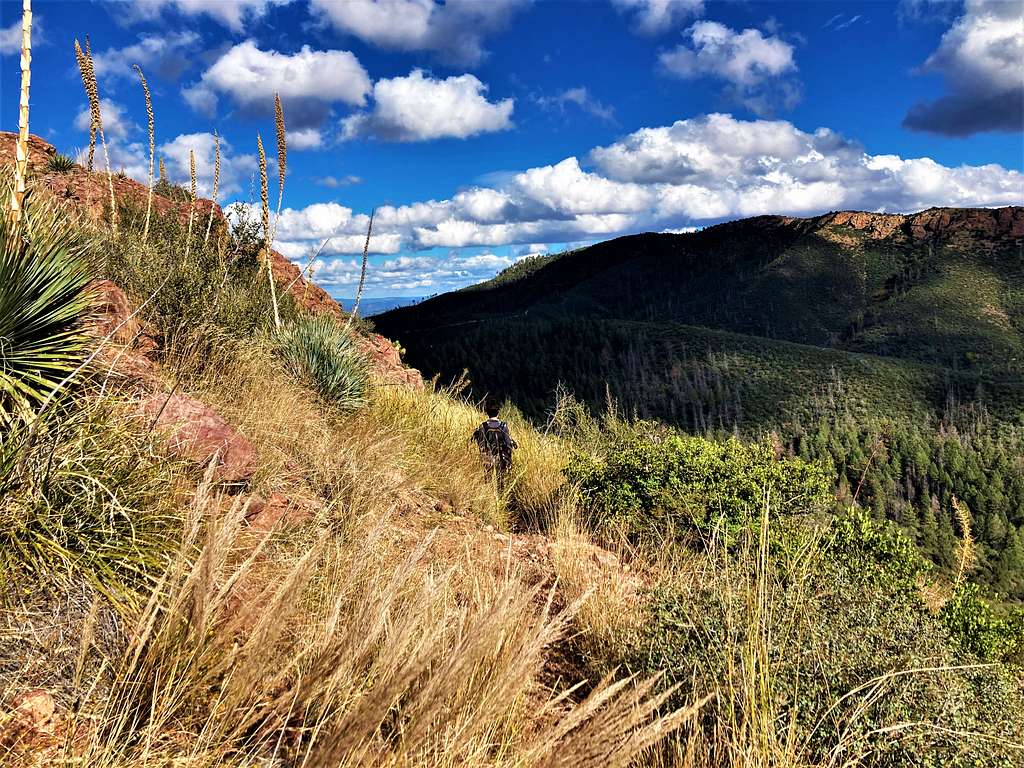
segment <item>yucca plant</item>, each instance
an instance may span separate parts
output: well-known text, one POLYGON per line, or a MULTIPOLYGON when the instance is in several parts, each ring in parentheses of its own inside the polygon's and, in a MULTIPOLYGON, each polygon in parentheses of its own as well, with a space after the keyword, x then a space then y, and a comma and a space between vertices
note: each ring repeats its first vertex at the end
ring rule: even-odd
POLYGON ((85 246, 64 214, 53 206, 34 199, 30 193, 26 198, 25 215, 17 225, 5 216, 0 223, 0 422, 7 421, 16 413, 34 407, 46 399, 74 370, 83 359, 85 339, 77 323, 89 304, 86 288, 90 278, 85 257, 85 246))
POLYGON ((285 327, 277 335, 278 353, 288 371, 299 379, 307 383, 327 401, 345 408, 357 408, 365 403, 368 384, 368 367, 365 360, 355 347, 350 334, 333 318, 326 316, 304 317, 285 327))
POLYGON ((76 167, 76 163, 72 157, 60 153, 56 153, 48 158, 46 167, 47 173, 69 173, 76 167))

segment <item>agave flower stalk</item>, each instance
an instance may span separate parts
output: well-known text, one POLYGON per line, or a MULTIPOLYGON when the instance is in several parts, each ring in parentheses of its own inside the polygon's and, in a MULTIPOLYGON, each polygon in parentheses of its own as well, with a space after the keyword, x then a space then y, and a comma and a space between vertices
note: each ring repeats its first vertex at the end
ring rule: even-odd
POLYGON ((214 216, 214 208, 217 203, 221 162, 220 141, 219 135, 215 130, 214 134, 215 142, 215 156, 214 171, 211 202, 207 226, 204 238, 204 247, 208 242, 212 227, 214 216))
POLYGON ((281 100, 279 94, 275 92, 275 128, 276 132, 279 187, 279 192, 271 242, 276 241, 276 233, 281 213, 285 183, 287 156, 286 129, 281 100))
POLYGON ((361 270, 360 279, 354 303, 346 327, 350 327, 357 313, 365 283, 368 259, 368 252, 372 230, 373 219, 375 214, 375 208, 371 213, 369 220, 367 233, 362 256, 361 270))
MULTIPOLYGON (((117 233, 117 212, 113 184, 113 177, 102 119, 101 104, 89 40, 87 37, 84 54, 77 39, 75 41, 76 56, 79 60, 83 81, 90 105, 90 112, 91 118, 99 135, 104 155, 105 168, 107 176, 111 208, 111 225, 113 232, 117 233)), ((91 158, 89 166, 91 169, 91 158)))
POLYGON ((81 77, 89 102, 90 109, 89 140, 86 168, 89 172, 93 172, 98 106, 98 102, 94 100, 91 94, 91 81, 90 70, 91 52, 89 39, 87 35, 85 53, 76 38, 75 43, 75 54, 81 77))
POLYGON ((147 242, 152 208, 154 180, 155 134, 155 121, 150 91, 145 77, 138 64, 133 64, 133 68, 138 74, 144 94, 148 121, 149 156, 147 205, 143 236, 143 242, 147 242))
POLYGON ((190 248, 196 208, 197 196, 196 168, 194 151, 191 148, 189 152, 190 170, 190 187, 191 201, 188 226, 185 249, 185 259, 187 260, 190 248))
POLYGON ((272 242, 270 228, 268 187, 267 166, 266 155, 261 135, 257 134, 257 144, 259 160, 261 203, 261 221, 265 240, 264 251, 264 261, 267 271, 275 323, 275 327, 280 329, 281 325, 276 294, 276 289, 271 262, 271 252, 272 242))
POLYGON ((30 0, 23 0, 22 26, 21 67, 21 79, 19 113, 19 131, 16 146, 15 182, 10 199, 10 213, 15 226, 20 222, 26 189, 29 127, 29 97, 31 73, 31 36, 32 14, 30 0))

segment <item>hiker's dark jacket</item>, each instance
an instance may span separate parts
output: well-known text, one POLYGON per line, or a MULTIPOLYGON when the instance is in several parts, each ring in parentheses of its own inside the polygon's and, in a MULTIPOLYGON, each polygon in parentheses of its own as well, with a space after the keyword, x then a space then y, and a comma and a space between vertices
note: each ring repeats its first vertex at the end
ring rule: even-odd
POLYGON ((503 473, 508 471, 511 467, 512 459, 512 452, 517 446, 511 435, 507 424, 497 418, 489 418, 474 431, 473 438, 489 466, 503 473))

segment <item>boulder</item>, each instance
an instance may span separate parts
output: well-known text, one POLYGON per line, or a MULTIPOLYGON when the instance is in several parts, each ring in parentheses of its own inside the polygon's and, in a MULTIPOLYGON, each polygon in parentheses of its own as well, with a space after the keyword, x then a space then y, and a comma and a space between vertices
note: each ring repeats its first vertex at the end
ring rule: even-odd
POLYGON ((0 717, 0 748, 10 749, 16 745, 35 741, 41 737, 45 738, 53 735, 56 729, 55 702, 49 693, 40 689, 34 689, 21 693, 13 699, 10 712, 0 717))
POLYGON ((143 410, 148 417, 155 419, 155 428, 166 435, 170 451, 175 455, 205 466, 216 456, 217 462, 215 476, 221 483, 240 484, 250 479, 256 467, 256 452, 250 441, 211 408, 202 402, 185 394, 157 392, 144 401, 143 410))

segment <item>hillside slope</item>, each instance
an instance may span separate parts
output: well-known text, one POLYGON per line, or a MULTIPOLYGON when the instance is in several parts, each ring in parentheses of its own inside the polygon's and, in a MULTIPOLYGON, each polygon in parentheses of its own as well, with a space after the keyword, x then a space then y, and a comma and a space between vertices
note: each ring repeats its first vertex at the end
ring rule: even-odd
MULTIPOLYGON (((471 378, 495 393, 544 398, 559 381, 586 388, 587 382, 572 369, 576 351, 561 342, 542 344, 537 355, 549 361, 542 367, 526 363, 522 378, 510 382, 499 369, 509 356, 494 350, 517 344, 518 332, 534 337, 536 320, 564 324, 581 321, 665 323, 701 327, 753 337, 744 346, 759 346, 759 339, 794 343, 829 351, 886 356, 945 369, 958 396, 991 382, 996 388, 1016 387, 1024 370, 1024 207, 997 209, 933 209, 909 216, 844 212, 807 219, 768 216, 727 223, 692 234, 645 234, 620 238, 550 259, 531 270, 515 269, 486 283, 376 317, 376 327, 408 348, 410 361, 427 373, 450 377, 468 366, 471 378), (463 354, 474 345, 484 345, 488 352, 463 354)), ((618 348, 589 349, 606 358, 622 352, 651 377, 662 378, 690 358, 685 331, 665 328, 658 335, 685 351, 624 340, 618 348)), ((603 365, 612 390, 624 395, 637 382, 638 372, 615 362, 603 365)), ((805 348, 799 353, 814 370, 831 366, 836 357, 805 348)), ((697 354, 733 352, 736 344, 722 337, 722 344, 700 345, 697 354)), ((941 406, 945 393, 920 400, 926 411, 941 406)), ((793 392, 805 391, 809 381, 797 373, 792 380, 793 392)), ((647 400, 629 398, 629 407, 658 407, 647 400)), ((855 378, 858 357, 848 357, 855 378)))

